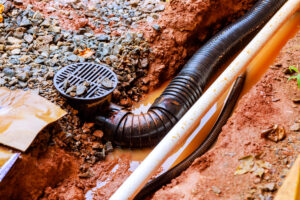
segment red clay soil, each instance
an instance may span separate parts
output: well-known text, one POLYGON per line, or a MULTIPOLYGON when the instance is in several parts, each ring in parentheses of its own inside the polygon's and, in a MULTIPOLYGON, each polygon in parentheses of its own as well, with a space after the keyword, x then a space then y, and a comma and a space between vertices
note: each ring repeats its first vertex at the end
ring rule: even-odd
POLYGON ((48 186, 54 186, 61 181, 75 173, 74 169, 76 169, 77 165, 72 157, 66 154, 63 150, 51 147, 45 152, 41 153, 35 150, 30 153, 22 155, 14 167, 1 183, 0 192, 0 199, 36 199, 43 194, 44 188, 48 186))
MULTIPOLYGON (((38 148, 28 153, 23 155, 10 171, 9 173, 1 183, 0 192, 0 199, 45 199, 81 200, 85 199, 85 195, 90 189, 95 188, 97 184, 102 183, 101 190, 96 191, 97 195, 97 199, 108 199, 111 195, 131 173, 130 166, 130 159, 127 155, 121 158, 113 158, 112 156, 108 156, 105 161, 99 162, 92 166, 73 156, 56 146, 50 147, 45 151, 39 151, 38 148), (107 185, 103 184, 107 182, 107 185)), ((96 194, 92 194, 91 199, 96 194)))
POLYGON ((86 16, 81 16, 77 14, 73 8, 69 5, 63 6, 64 5, 59 5, 60 9, 53 9, 52 4, 53 6, 56 2, 51 0, 49 1, 29 0, 22 0, 22 5, 18 5, 16 6, 25 9, 28 5, 32 5, 34 9, 39 11, 47 17, 54 16, 58 17, 59 20, 58 20, 61 27, 66 30, 77 30, 80 28, 87 26, 91 27, 96 33, 101 32, 101 30, 95 30, 93 26, 89 22, 89 21, 86 16), (73 11, 75 12, 70 12, 69 16, 65 14, 66 11, 73 11), (70 15, 73 19, 68 19, 70 15))
POLYGON ((283 73, 284 69, 291 65, 299 65, 300 61, 300 32, 296 37, 290 40, 282 50, 275 63, 265 74, 261 80, 246 94, 241 98, 235 111, 232 116, 224 127, 216 144, 212 149, 203 156, 195 160, 191 167, 190 167, 177 178, 154 194, 152 199, 203 199, 207 200, 214 199, 267 199, 275 195, 276 191, 282 183, 286 173, 293 163, 296 157, 300 152, 300 139, 298 127, 300 124, 300 105, 292 101, 300 97, 300 89, 298 89, 296 81, 287 81, 288 76, 283 73), (255 160, 268 162, 272 165, 269 169, 265 169, 262 178, 255 176, 253 172, 239 175, 234 175, 238 167, 241 163, 240 158, 250 155, 256 156, 255 160), (276 143, 267 139, 261 137, 261 132, 274 124, 280 125, 284 127, 287 135, 285 139, 276 143))
POLYGON ((155 59, 150 63, 148 77, 145 78, 150 80, 150 86, 158 86, 160 81, 172 78, 175 74, 183 65, 192 54, 200 47, 201 43, 218 31, 221 27, 233 21, 242 15, 254 4, 255 0, 220 0, 216 1, 198 0, 189 0, 185 1, 179 0, 171 0, 161 18, 157 21, 152 23, 157 23, 162 29, 158 32, 152 28, 152 25, 147 24, 138 28, 143 31, 152 49, 152 55, 155 59))
MULTIPOLYGON (((62 149, 58 143, 51 146, 45 140, 45 144, 40 144, 40 138, 37 138, 37 144, 32 146, 18 161, 7 177, 0 183, 0 199, 84 199, 84 195, 98 184, 103 185, 100 189, 95 189, 95 199, 108 199, 111 194, 118 188, 130 173, 130 160, 127 156, 118 159, 112 158, 108 158, 93 165, 87 164, 84 160, 79 159, 62 149), (111 172, 117 166, 116 171, 111 172), (104 185, 105 181, 109 183, 104 185)), ((172 0, 158 23, 162 27, 161 32, 154 32, 150 25, 145 24, 140 27, 140 31, 145 29, 145 34, 152 46, 153 50, 153 57, 157 58, 150 66, 150 70, 152 85, 156 85, 159 77, 165 75, 169 78, 176 72, 178 67, 200 46, 201 42, 214 33, 220 26, 228 23, 239 17, 246 10, 252 5, 255 0, 247 0, 241 1, 233 0, 229 1, 221 0, 212 2, 203 0, 187 1, 172 0)), ((28 3, 34 5, 34 9, 38 9, 47 16, 59 11, 48 11, 47 7, 50 1, 24 0, 24 6, 28 3)), ((89 25, 85 18, 79 17, 77 21, 75 15, 72 22, 76 22, 76 26, 69 21, 61 24, 64 29, 78 29, 79 27, 89 25), (79 21, 83 23, 77 23, 79 21)), ((61 20, 65 20, 64 15, 57 14, 61 20)), ((43 138, 43 133, 38 135, 43 138)))

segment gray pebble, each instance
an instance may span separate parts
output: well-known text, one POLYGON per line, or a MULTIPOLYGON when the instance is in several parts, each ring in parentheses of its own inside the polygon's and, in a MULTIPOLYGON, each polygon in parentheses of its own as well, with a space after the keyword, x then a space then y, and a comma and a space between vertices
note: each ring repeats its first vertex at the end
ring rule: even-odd
POLYGON ((33 40, 33 36, 31 34, 27 34, 24 36, 24 40, 28 43, 30 43, 28 44, 32 43, 33 40))
POLYGON ((24 27, 29 26, 33 25, 32 24, 32 23, 27 17, 23 17, 21 23, 20 21, 20 26, 24 27))
POLYGON ((78 61, 78 56, 74 54, 73 54, 69 56, 68 59, 70 61, 74 62, 78 61))
POLYGON ((151 26, 157 31, 160 31, 161 27, 157 24, 155 24, 151 26))
POLYGON ((76 95, 79 96, 83 95, 87 90, 87 87, 85 85, 81 84, 82 85, 78 85, 76 89, 76 95))
POLYGON ((104 78, 101 83, 102 86, 109 89, 112 88, 113 88, 113 83, 110 79, 106 78, 104 78))
POLYGON ((99 41, 109 41, 110 40, 110 36, 109 35, 101 34, 99 35, 95 38, 99 41))
POLYGON ((3 72, 6 76, 13 77, 15 75, 15 71, 12 69, 8 68, 4 68, 3 71, 3 72))

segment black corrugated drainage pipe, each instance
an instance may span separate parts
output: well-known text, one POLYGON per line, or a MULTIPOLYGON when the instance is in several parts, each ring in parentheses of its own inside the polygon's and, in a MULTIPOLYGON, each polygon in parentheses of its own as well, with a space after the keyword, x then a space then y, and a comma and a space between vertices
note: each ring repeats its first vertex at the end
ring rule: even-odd
POLYGON ((119 146, 136 148, 153 146, 159 142, 165 135, 187 111, 201 95, 205 86, 213 74, 217 71, 219 66, 228 58, 245 46, 254 35, 275 13, 287 0, 260 0, 255 4, 253 8, 242 17, 234 23, 222 30, 212 38, 198 50, 163 92, 161 96, 157 98, 146 114, 135 115, 130 111, 113 104, 110 104, 107 111, 96 117, 96 123, 101 126, 106 135, 112 141, 119 146))
POLYGON ((213 127, 204 141, 199 147, 181 162, 172 168, 153 179, 149 181, 135 197, 134 200, 144 199, 148 196, 152 194, 163 186, 170 182, 170 181, 178 176, 192 164, 195 159, 203 155, 212 145, 219 135, 220 132, 230 116, 233 109, 236 103, 243 88, 245 77, 245 75, 240 75, 235 82, 218 118, 213 127))

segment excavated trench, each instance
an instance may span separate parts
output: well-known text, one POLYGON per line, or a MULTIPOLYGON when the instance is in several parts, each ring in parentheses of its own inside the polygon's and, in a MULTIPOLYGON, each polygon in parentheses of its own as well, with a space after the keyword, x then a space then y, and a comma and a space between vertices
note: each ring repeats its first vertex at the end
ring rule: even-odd
MULTIPOLYGON (((0 184, 0 199, 107 199, 131 173, 150 150, 135 151, 115 149, 113 153, 109 153, 104 159, 94 163, 88 162, 79 155, 83 152, 73 152, 65 148, 66 144, 61 138, 61 128, 57 128, 62 122, 51 125, 40 133, 31 146, 20 158, 4 180, 0 184)), ((212 2, 206 1, 188 1, 174 0, 164 4, 166 8, 159 19, 151 23, 142 22, 133 28, 143 33, 151 49, 149 65, 146 74, 136 79, 131 87, 145 87, 141 92, 153 91, 165 81, 173 77, 193 53, 209 38, 226 25, 234 21, 248 10, 257 1, 216 1, 212 2), (158 24, 160 28, 158 31, 152 27, 158 24)), ((66 20, 65 13, 47 9, 49 2, 44 2, 29 0, 15 6, 26 8, 28 4, 33 5, 33 10, 38 10, 47 17, 52 15, 60 17, 60 26, 65 29, 77 29, 87 26, 96 33, 102 33, 101 29, 97 29, 86 21, 88 17, 81 16, 66 20), (73 23, 77 20, 81 23, 73 23)), ((114 93, 115 102, 129 107, 136 98, 126 91, 126 95, 122 96, 121 101, 116 100, 120 98, 119 93, 114 93)), ((61 7, 61 9, 71 10, 75 7, 61 7)), ((91 126, 88 131, 93 132, 95 128, 91 126)), ((87 146, 95 144, 86 142, 87 146)), ((156 198, 161 198, 157 193, 156 198)))

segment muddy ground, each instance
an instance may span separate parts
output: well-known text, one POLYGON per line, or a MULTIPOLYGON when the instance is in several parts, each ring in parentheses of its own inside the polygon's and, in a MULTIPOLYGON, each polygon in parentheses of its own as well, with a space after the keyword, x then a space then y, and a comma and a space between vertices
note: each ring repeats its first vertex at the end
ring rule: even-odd
MULTIPOLYGON (((31 9, 35 12, 39 10, 47 18, 52 15, 56 16, 52 29, 58 30, 58 25, 63 29, 72 31, 52 35, 63 35, 60 45, 67 45, 71 40, 64 40, 64 36, 69 34, 72 40, 82 35, 89 37, 87 33, 93 32, 102 34, 100 43, 106 45, 115 45, 116 37, 121 37, 123 41, 128 39, 126 34, 129 29, 142 33, 145 40, 141 44, 146 46, 149 52, 129 57, 128 62, 121 61, 122 53, 115 55, 118 59, 115 63, 111 62, 111 58, 103 55, 103 49, 95 49, 96 53, 91 57, 84 60, 103 64, 121 64, 113 67, 120 77, 125 77, 114 94, 114 101, 126 106, 131 106, 134 101, 139 101, 144 93, 159 85, 161 80, 171 78, 201 44, 223 26, 235 20, 253 5, 254 0, 233 1, 205 1, 201 0, 191 1, 172 0, 168 3, 161 3, 166 9, 159 8, 159 17, 148 12, 144 13, 145 17, 131 18, 139 22, 128 26, 124 29, 115 26, 118 20, 108 12, 108 18, 114 18, 115 22, 107 23, 101 19, 102 25, 98 27, 86 20, 97 21, 91 14, 82 15, 86 10, 73 4, 59 7, 59 12, 55 9, 43 9, 50 6, 55 1, 15 0, 16 6, 21 9, 28 9, 28 5, 33 5, 31 9), (132 64, 137 60, 144 60, 145 56, 149 59, 143 68, 141 64, 132 64), (112 37, 110 41, 106 41, 108 36, 112 37), (153 19, 146 20, 150 15, 153 19), (75 19, 81 23, 74 23, 75 19), (128 84, 129 80, 133 83, 128 84)), ((78 112, 68 106, 66 102, 60 98, 52 86, 51 77, 61 63, 50 67, 47 63, 36 63, 35 55, 44 51, 33 51, 29 50, 26 52, 34 54, 29 64, 33 68, 40 68, 41 76, 36 78, 37 82, 31 88, 30 81, 16 79, 19 72, 2 85, 13 89, 39 89, 42 96, 62 106, 69 113, 66 117, 50 126, 40 133, 29 150, 23 154, 9 174, 0 186, 0 199, 93 199, 107 199, 129 175, 133 169, 130 163, 130 156, 115 157, 102 150, 108 150, 106 141, 102 139, 101 127, 96 127, 90 123, 84 123, 78 116, 78 112)), ((289 64, 300 63, 289 55, 294 53, 283 54, 280 63, 284 66, 269 71, 266 77, 247 95, 243 99, 231 121, 232 125, 227 125, 224 129, 228 134, 223 133, 216 147, 221 152, 229 152, 224 157, 213 159, 218 152, 212 152, 195 162, 191 168, 171 184, 155 194, 153 198, 160 199, 169 197, 200 198, 203 193, 203 199, 220 197, 231 198, 230 194, 247 195, 250 191, 244 182, 240 187, 243 192, 239 193, 233 186, 223 187, 210 178, 195 180, 204 183, 209 182, 206 188, 198 187, 197 183, 187 183, 193 172, 196 177, 201 177, 199 171, 204 171, 208 173, 205 168, 225 166, 223 171, 229 173, 223 180, 231 180, 233 185, 240 184, 239 180, 246 180, 251 173, 232 177, 229 172, 234 172, 238 164, 238 158, 247 155, 256 155, 265 148, 271 153, 276 146, 279 150, 278 157, 286 154, 286 164, 290 164, 294 158, 294 151, 289 156, 289 138, 293 138, 296 133, 289 130, 299 112, 297 105, 292 103, 290 99, 295 96, 296 86, 294 80, 287 84, 285 75, 280 71, 289 64), (286 129, 288 134, 286 139, 276 144, 258 137, 261 131, 274 123, 283 116, 287 117, 279 121, 286 129), (230 136, 229 130, 237 130, 244 133, 243 137, 230 136), (245 146, 244 152, 238 151, 237 146, 231 146, 231 140, 245 146), (184 184, 194 185, 192 192, 189 188, 184 195, 184 184), (248 128, 243 131, 242 124, 246 124, 248 128), (285 111, 284 115, 283 108, 289 109, 293 113, 285 111), (221 151, 227 146, 233 149, 221 151), (249 136, 250 129, 255 135, 249 136), (251 138, 258 143, 249 142, 251 138), (257 144, 269 145, 269 148, 257 144), (255 94, 259 97, 253 101, 255 94), (182 186, 179 192, 175 189, 182 186), (242 137, 243 141, 236 141, 242 137), (229 163, 230 158, 235 161, 229 163), (282 148, 284 144, 288 146, 282 148)), ((6 61, 0 69, 1 75, 5 68, 14 69, 15 63, 9 62, 17 57, 15 48, 20 48, 14 46, 10 49, 6 49, 11 59, 2 56, 2 60, 6 61)), ((72 56, 88 46, 83 45, 79 50, 72 46, 67 48, 71 55, 60 58, 69 62, 79 61, 83 58, 72 56)), ((258 184, 269 182, 280 183, 273 178, 278 176, 279 171, 272 173, 268 170, 258 184)), ((17 34, 14 28, 5 29, 1 26, 3 35, 11 34, 16 38, 24 28, 19 29, 17 34)), ((265 159, 270 153, 261 155, 261 160, 265 160, 274 165, 277 155, 269 159, 265 159)), ((52 41, 47 44, 54 49, 59 46, 58 42, 52 41)), ((46 34, 52 34, 51 30, 43 27, 41 35, 46 34)), ((135 43, 130 46, 129 52, 134 51, 135 43)), ((118 16, 121 22, 118 26, 123 27, 122 17, 118 16)), ((15 22, 13 13, 3 17, 11 17, 15 22)), ((26 67, 21 63, 17 68, 22 69, 26 67)), ((133 0, 129 6, 136 6, 133 0)), ((267 191, 268 196, 274 194, 267 191)), ((116 1, 121 3, 126 1, 116 1)))
POLYGON ((215 146, 203 156, 194 161, 192 166, 171 182, 153 195, 152 199, 232 199, 272 199, 276 193, 277 189, 281 186, 288 171, 291 167, 297 156, 300 152, 300 107, 299 103, 300 91, 295 80, 287 82, 289 77, 287 67, 300 65, 300 32, 292 39, 291 39, 281 51, 275 62, 256 85, 246 94, 239 101, 236 109, 222 131, 215 146), (284 128, 286 136, 282 140, 271 135, 267 136, 262 135, 263 131, 275 125, 284 128))

